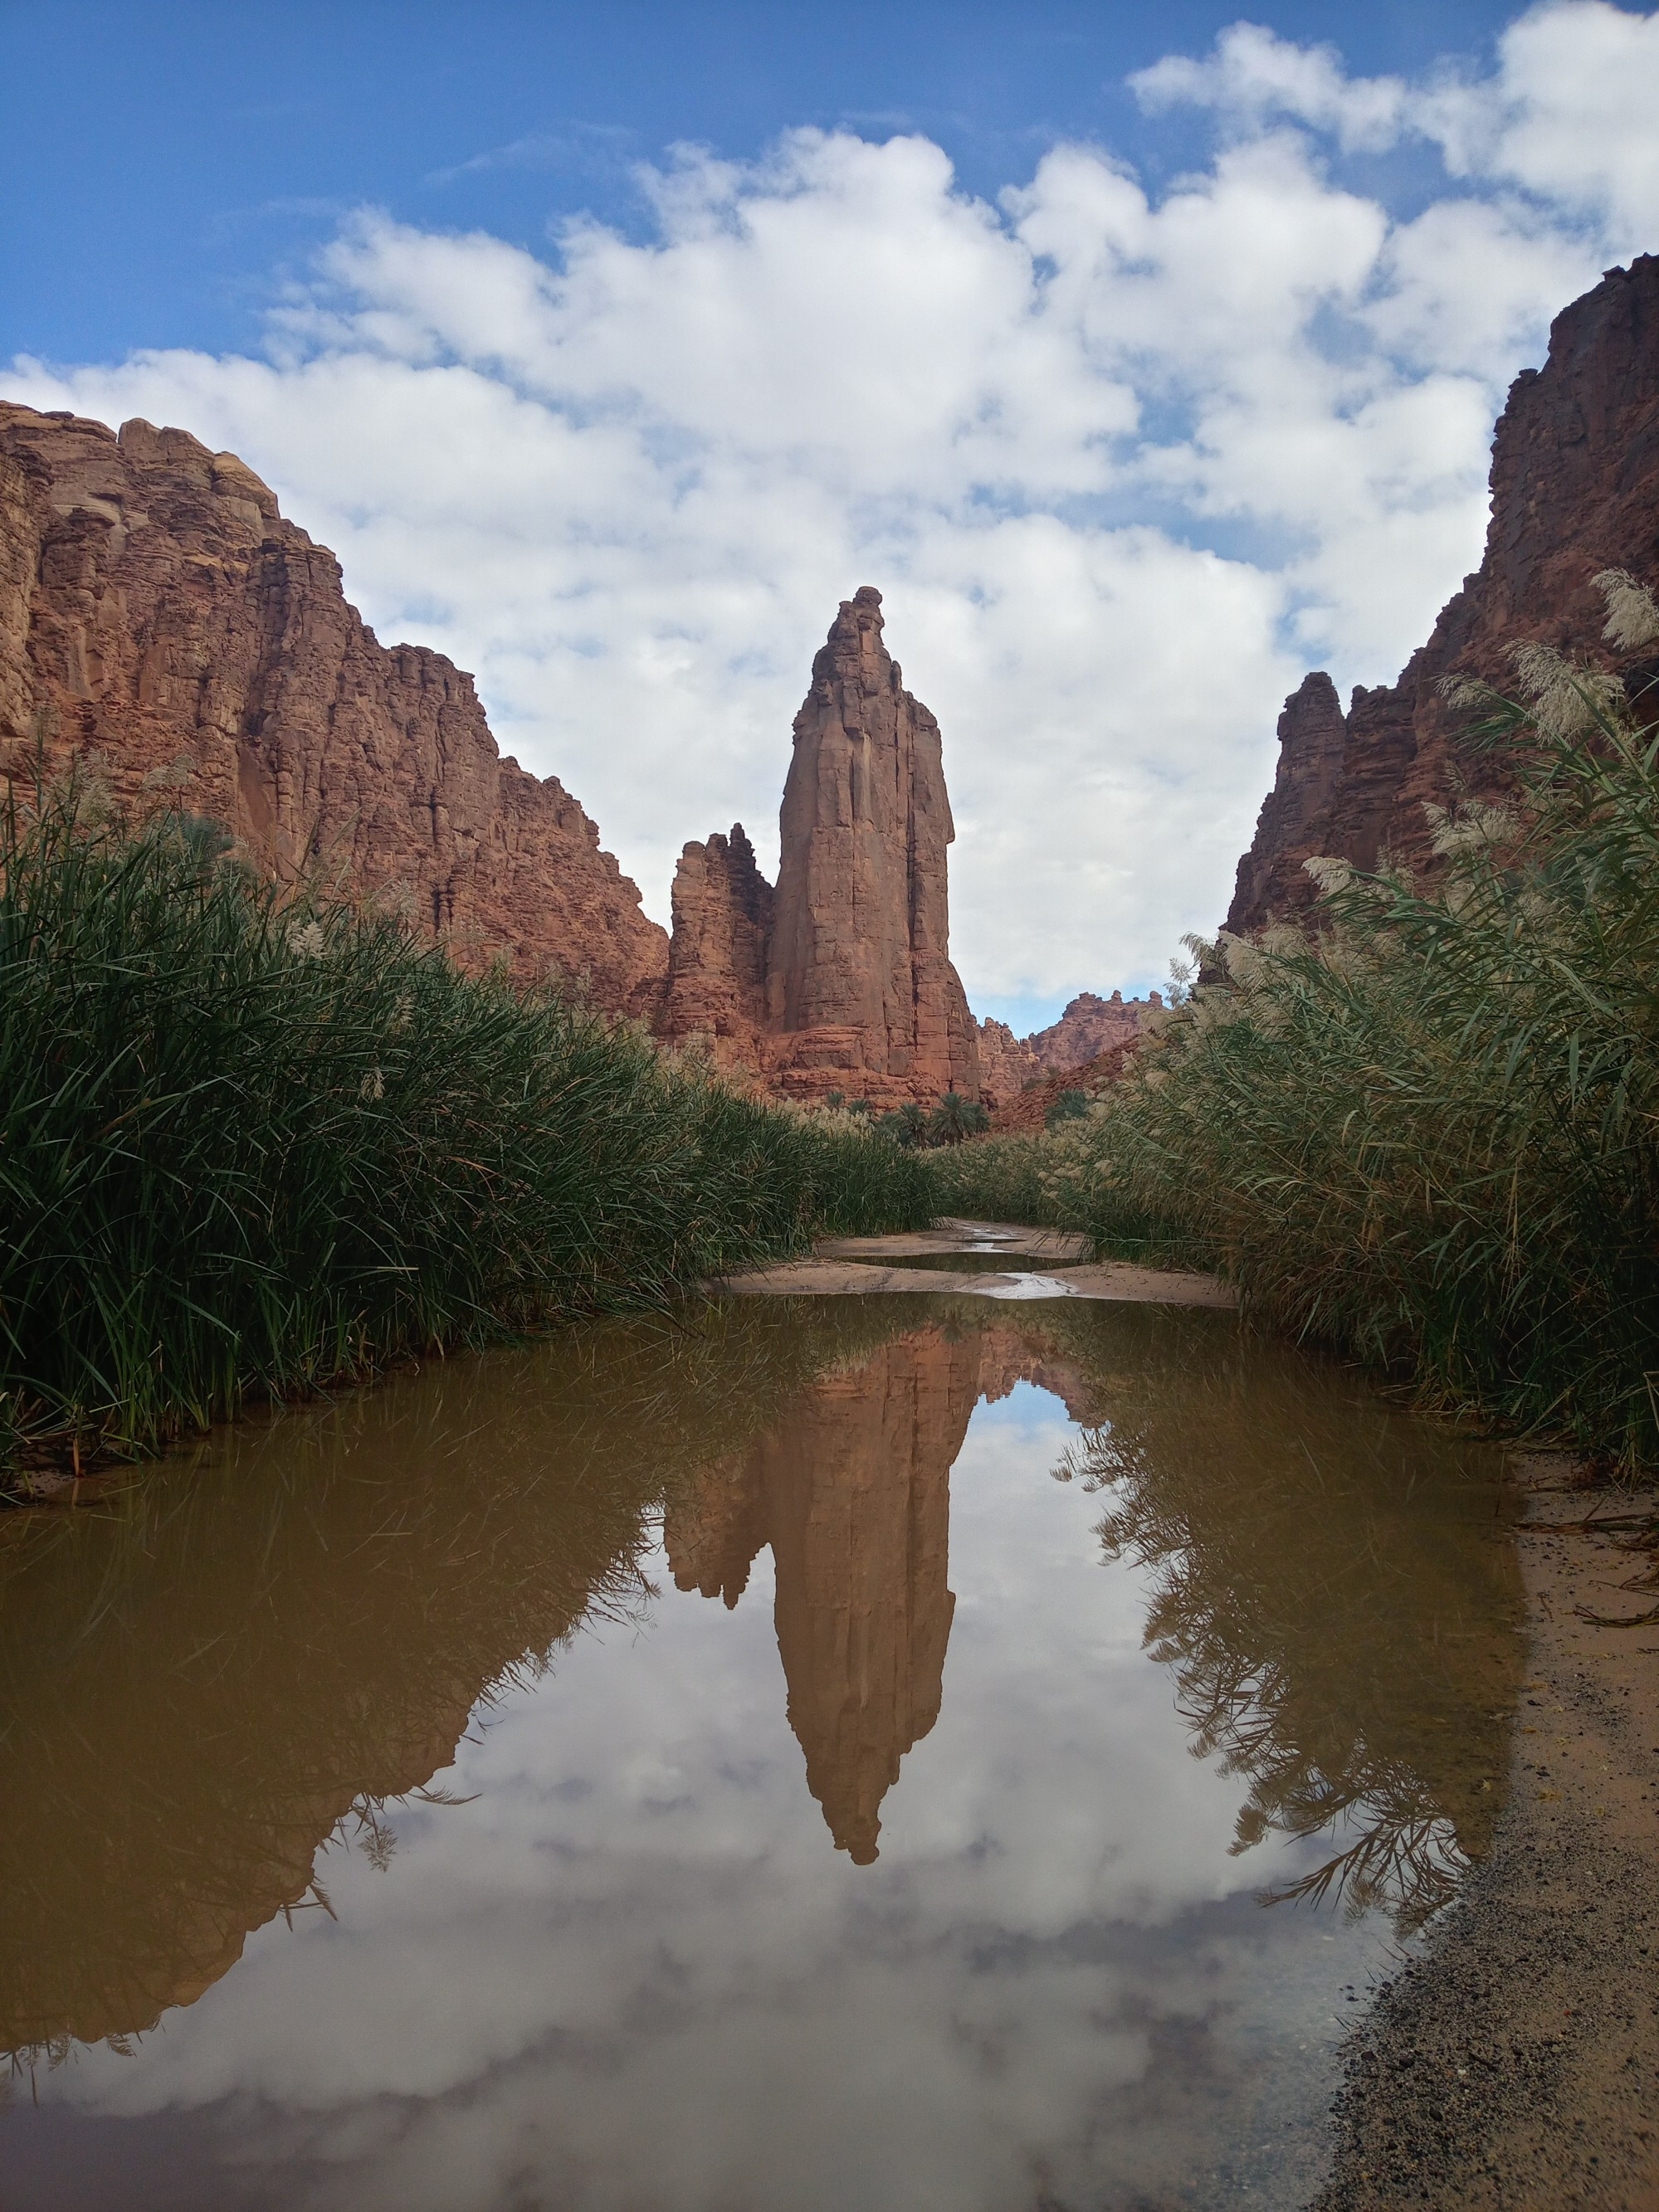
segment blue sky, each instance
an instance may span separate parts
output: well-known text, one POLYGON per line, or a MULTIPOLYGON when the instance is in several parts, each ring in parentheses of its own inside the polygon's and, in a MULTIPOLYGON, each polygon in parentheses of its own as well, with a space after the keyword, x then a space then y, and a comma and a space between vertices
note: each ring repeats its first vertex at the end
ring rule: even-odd
POLYGON ((1218 6, 712 8, 362 5, 0 7, 9 79, 29 90, 7 117, 0 391, 36 404, 169 419, 242 453, 345 565, 348 590, 382 634, 433 643, 477 672, 502 745, 575 791, 660 915, 678 842, 743 816, 767 854, 795 702, 836 599, 875 581, 908 681, 941 716, 957 821, 952 937, 975 1006, 1033 1022, 1074 989, 1156 981, 1182 930, 1212 928, 1272 766, 1277 704, 1310 664, 1346 683, 1388 681, 1479 551, 1490 420, 1516 370, 1540 360, 1549 317, 1613 261, 1659 243, 1659 35, 1652 18, 1591 0, 1537 8, 1273 6, 1240 18, 1218 6))
MULTIPOLYGON (((647 215, 630 171, 682 140, 732 158, 754 157, 787 125, 847 126, 867 136, 920 130, 947 150, 965 187, 991 198, 1059 139, 1101 139, 1154 178, 1203 155, 1203 132, 1149 126, 1123 81, 1170 51, 1200 52, 1241 10, 1188 0, 1146 5, 811 5, 489 4, 240 4, 149 5, 7 0, 0 9, 9 76, 28 96, 9 103, 3 148, 9 204, 28 214, 0 234, 0 356, 21 350, 59 360, 118 357, 139 346, 249 346, 280 273, 298 269, 354 206, 373 202, 407 222, 485 230, 532 249, 545 244, 550 217, 586 210, 636 231, 647 215)), ((1252 10, 1290 40, 1337 40, 1355 74, 1418 70, 1449 53, 1483 62, 1513 8, 1382 3, 1361 9, 1304 4, 1252 10)))

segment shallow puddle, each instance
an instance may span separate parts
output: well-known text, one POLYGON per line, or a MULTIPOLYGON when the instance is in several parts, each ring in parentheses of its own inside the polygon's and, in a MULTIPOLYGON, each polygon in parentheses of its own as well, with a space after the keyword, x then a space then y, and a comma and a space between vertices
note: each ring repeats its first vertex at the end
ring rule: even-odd
POLYGON ((925 1253, 907 1253, 892 1256, 878 1254, 867 1257, 848 1255, 857 1264, 963 1273, 997 1273, 1054 1262, 1035 1261, 1015 1247, 971 1246, 925 1253))
POLYGON ((1030 2206, 1297 2205, 1317 2182, 1338 2040, 1374 1980, 1486 1843, 1501 1803, 1520 1655, 1515 1567, 1491 1455, 1382 1406, 1353 1378, 1245 1335, 1230 1314, 1126 1304, 894 1296, 725 1302, 677 1327, 633 1322, 449 1365, 228 1435, 94 1506, 0 1526, 0 2043, 18 2053, 0 2141, 8 2208, 396 2208, 398 2212, 1004 2212, 1030 2206))

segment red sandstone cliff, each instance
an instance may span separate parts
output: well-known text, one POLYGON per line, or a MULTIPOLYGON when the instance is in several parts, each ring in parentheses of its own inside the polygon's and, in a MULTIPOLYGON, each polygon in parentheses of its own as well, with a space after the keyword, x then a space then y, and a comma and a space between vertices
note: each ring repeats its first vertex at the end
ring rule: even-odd
POLYGON ((811 687, 794 723, 794 748, 781 807, 780 877, 775 893, 759 875, 742 832, 685 847, 676 880, 670 989, 659 1024, 665 1037, 711 1036, 718 1060, 754 1066, 778 1090, 809 1100, 837 1091, 883 1105, 935 1098, 950 1089, 975 1099, 981 1089, 977 1032, 948 952, 947 848, 954 837, 936 720, 908 690, 883 641, 879 593, 866 586, 843 605, 813 665, 811 687))
POLYGON ((342 873, 361 890, 393 896, 470 963, 508 951, 519 973, 580 979, 606 1010, 650 1013, 664 990, 668 945, 582 810, 555 779, 540 780, 500 757, 470 678, 439 654, 412 647, 382 648, 343 597, 339 564, 279 512, 273 495, 234 455, 212 453, 187 433, 130 421, 118 436, 98 422, 0 404, 0 760, 28 772, 37 737, 45 735, 48 769, 91 757, 123 804, 152 804, 158 772, 179 808, 225 821, 261 864, 281 874, 312 866, 342 873))
POLYGON ((1455 670, 1507 686, 1509 646, 1523 638, 1607 659, 1601 636, 1605 610, 1590 579, 1607 567, 1626 568, 1650 584, 1659 574, 1659 257, 1642 256, 1565 309, 1553 325, 1546 368, 1517 377, 1496 429, 1491 473, 1492 515, 1482 564, 1443 611, 1431 635, 1392 688, 1356 690, 1345 717, 1328 676, 1311 675, 1288 702, 1279 726, 1282 750, 1274 787, 1263 806, 1252 846, 1241 862, 1227 928, 1242 933, 1307 911, 1316 893, 1301 863, 1317 854, 1340 854, 1369 869, 1383 851, 1413 866, 1429 861, 1425 801, 1445 802, 1461 780, 1473 792, 1496 788, 1494 765, 1460 752, 1455 734, 1460 717, 1439 696, 1439 679, 1455 670))
POLYGON ((683 851, 672 887, 668 986, 659 1027, 671 1038, 701 1036, 713 1042, 715 1059, 725 1065, 756 1069, 761 1065, 760 1038, 766 1026, 766 965, 774 904, 774 890, 763 876, 741 823, 733 824, 729 838, 716 833, 704 843, 688 842, 683 851))
POLYGON ((980 1021, 977 1038, 982 1098, 988 1105, 1000 1105, 1017 1095, 1025 1085, 1040 1079, 1043 1069, 1028 1039, 1017 1039, 1010 1025, 992 1017, 980 1021))
POLYGON ((1124 1000, 1121 991, 1114 990, 1109 1000, 1088 991, 1073 998, 1056 1023, 1025 1040, 1042 1072, 1057 1073, 1080 1068, 1121 1046, 1133 1042, 1140 1034, 1149 1017, 1164 1010, 1162 994, 1152 990, 1145 1000, 1124 1000))
POLYGON ((1000 1130, 1042 1127, 1046 1112, 1068 1085, 1094 1090, 1121 1073, 1126 1050, 1139 1037, 1151 1017, 1163 1010, 1162 994, 1153 990, 1146 1000, 1125 999, 1115 989, 1109 1000, 1087 991, 1073 998, 1055 1024, 1024 1039, 1017 1039, 1006 1024, 988 1018, 978 1025, 982 1096, 994 1110, 995 1127, 1000 1130))

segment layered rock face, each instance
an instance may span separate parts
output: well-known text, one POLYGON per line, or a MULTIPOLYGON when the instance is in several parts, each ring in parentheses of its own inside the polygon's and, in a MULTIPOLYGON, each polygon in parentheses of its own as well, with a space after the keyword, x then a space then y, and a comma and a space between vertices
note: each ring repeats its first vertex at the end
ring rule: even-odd
POLYGON ((902 686, 900 669, 884 647, 879 592, 866 586, 843 605, 813 665, 811 688, 794 723, 794 747, 781 813, 780 875, 768 973, 767 1017, 775 1034, 787 1041, 774 1062, 781 1070, 842 1069, 892 1078, 919 1097, 952 1090, 978 1097, 977 1043, 964 993, 948 957, 947 849, 954 836, 937 721, 902 686))
POLYGON ((1026 1084, 1040 1079, 1043 1068, 1029 1040, 1017 1038, 1009 1024, 991 1017, 980 1021, 977 1039, 982 1100, 992 1107, 999 1106, 1018 1093, 1026 1084))
POLYGON ((1152 990, 1145 1000, 1126 999, 1115 989, 1107 1000, 1087 991, 1073 998, 1055 1024, 1025 1040, 1041 1073, 1054 1073, 1080 1068, 1138 1037, 1150 1016, 1164 1009, 1162 994, 1152 990))
POLYGON ((781 813, 780 877, 775 894, 736 849, 738 835, 685 848, 677 875, 670 989, 660 1026, 665 1037, 712 1036, 718 1057, 755 1066, 781 1091, 811 1101, 836 1091, 883 1105, 981 1091, 977 1032, 948 952, 947 848, 954 837, 936 720, 906 689, 884 641, 879 592, 866 586, 843 605, 813 665, 811 687, 794 724, 794 747, 781 813), (764 991, 757 1000, 750 981, 763 930, 764 991))
POLYGON ((716 833, 703 843, 688 842, 682 853, 672 888, 668 984, 660 1026, 671 1038, 701 1035, 714 1042, 717 1057, 727 1065, 756 1067, 761 1063, 759 1040, 766 1027, 767 957, 774 906, 774 891, 757 867, 753 848, 740 823, 734 823, 728 837, 716 833))
POLYGON ((1523 639, 1609 659, 1601 635, 1605 610, 1590 579, 1607 567, 1626 568, 1650 585, 1659 574, 1659 257, 1644 256, 1614 271, 1555 319, 1546 367, 1517 377, 1496 429, 1491 473, 1492 511, 1482 564, 1442 611, 1431 636, 1392 688, 1356 690, 1345 717, 1328 676, 1311 675, 1288 702, 1279 726, 1282 750, 1276 779, 1241 867, 1226 927, 1242 933, 1307 912, 1317 893, 1301 864, 1313 855, 1338 854, 1370 869, 1382 852, 1413 867, 1431 864, 1424 802, 1444 803, 1460 786, 1477 793, 1501 789, 1501 770, 1459 748, 1460 714, 1439 696, 1440 679, 1455 671, 1507 684, 1510 647, 1523 639))
POLYGON ((1119 989, 1108 999, 1086 991, 1073 998, 1056 1023, 1023 1039, 1016 1038, 1007 1024, 988 1018, 978 1025, 982 1096, 994 1112, 998 1129, 1042 1126, 1042 1115, 1065 1086, 1061 1079, 1073 1074, 1092 1084, 1119 1073, 1124 1049, 1137 1042, 1151 1016, 1164 1010, 1163 994, 1154 990, 1145 999, 1125 999, 1119 989), (1036 1100, 1035 1115, 1024 1109, 1036 1100))
POLYGON ((273 495, 234 455, 213 453, 186 433, 130 421, 118 435, 95 422, 0 404, 0 760, 27 775, 42 742, 49 773, 76 759, 94 764, 120 802, 136 809, 161 803, 228 823, 255 860, 280 876, 317 869, 396 902, 470 965, 507 951, 519 974, 580 981, 604 1009, 653 1016, 666 985, 667 944, 581 809, 555 779, 540 780, 500 756, 470 678, 441 656, 416 647, 382 647, 343 597, 339 564, 279 512, 273 495))

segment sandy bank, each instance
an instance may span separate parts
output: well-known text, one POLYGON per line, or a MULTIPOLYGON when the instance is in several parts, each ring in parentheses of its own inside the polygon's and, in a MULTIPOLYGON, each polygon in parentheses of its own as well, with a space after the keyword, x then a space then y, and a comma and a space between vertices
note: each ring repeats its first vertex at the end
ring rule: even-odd
POLYGON ((1005 1300, 1066 1297, 1231 1309, 1238 1304, 1233 1287, 1212 1276, 1114 1262, 1089 1263, 1087 1239, 1062 1231, 1023 1229, 1012 1225, 949 1220, 933 1230, 890 1237, 823 1240, 809 1257, 725 1279, 709 1287, 738 1295, 842 1295, 890 1292, 969 1294, 1005 1300), (954 1253, 982 1259, 987 1254, 1006 1255, 1007 1272, 988 1273, 903 1264, 924 1258, 934 1262, 954 1253))
POLYGON ((1515 1744, 1511 1796, 1493 1849, 1425 1953, 1383 1990, 1352 2043, 1336 2109, 1338 2144, 1332 2179, 1313 2203, 1313 2212, 1358 2212, 1409 2205, 1545 2212, 1570 2206, 1648 2212, 1659 2205, 1659 1624, 1607 1627, 1583 1615, 1637 1622, 1659 1607, 1652 1550, 1638 1548, 1642 1521, 1659 1511, 1659 1495, 1580 1487, 1561 1461, 1522 1462, 1528 1508, 1518 1539, 1531 1613, 1530 1664, 1515 1744))

